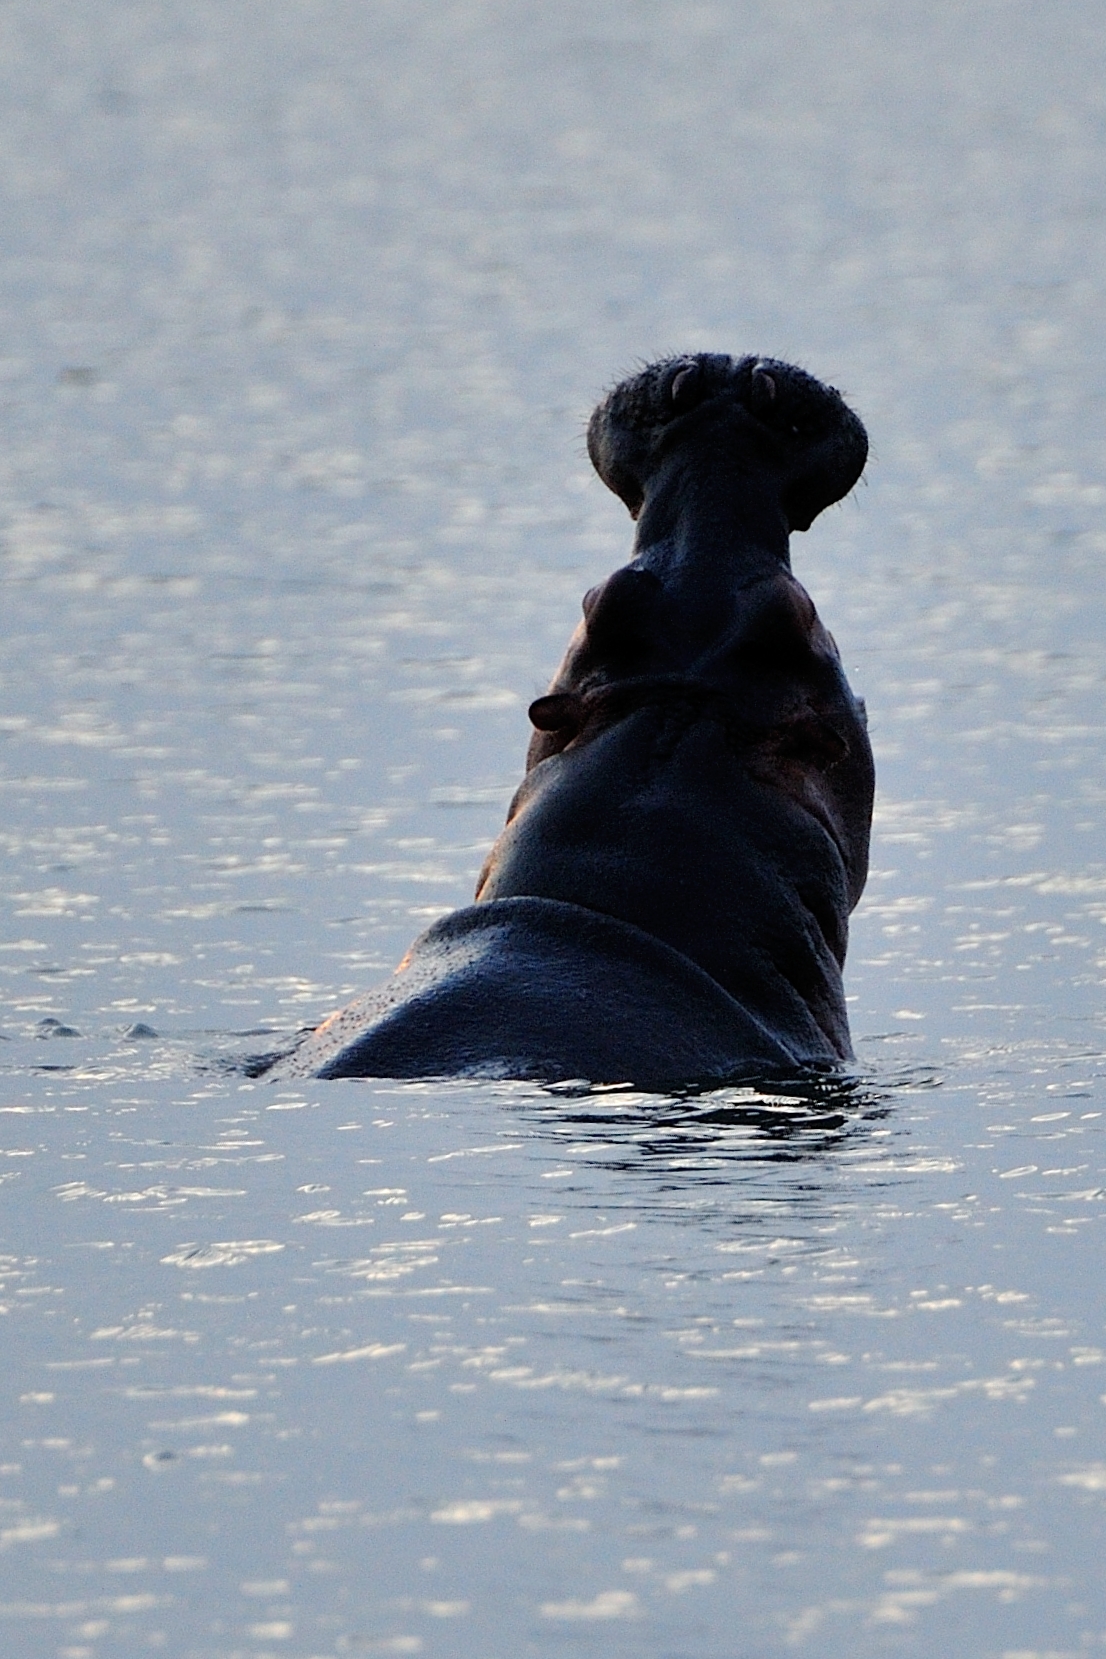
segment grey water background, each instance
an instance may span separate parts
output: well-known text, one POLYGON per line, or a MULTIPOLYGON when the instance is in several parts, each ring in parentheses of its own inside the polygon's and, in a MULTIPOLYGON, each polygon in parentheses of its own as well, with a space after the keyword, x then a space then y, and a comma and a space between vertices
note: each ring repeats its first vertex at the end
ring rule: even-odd
POLYGON ((1106 973, 1103 735, 1106 58, 1101 7, 1083 2, 560 0, 279 0, 7 0, 0 12, 2 900, 0 1650, 16 1659, 557 1655, 753 1659, 775 1654, 1063 1659, 1106 1648, 1103 983, 1106 973), (640 357, 702 347, 794 358, 850 395, 874 439, 867 486, 795 541, 794 558, 870 707, 880 784, 872 879, 854 925, 848 977, 862 1085, 851 1100, 729 1090, 689 1101, 489 1083, 265 1085, 223 1063, 274 1044, 386 973, 428 920, 464 902, 522 767, 528 703, 556 664, 586 588, 628 556, 630 522, 588 469, 581 428, 595 396, 640 357))

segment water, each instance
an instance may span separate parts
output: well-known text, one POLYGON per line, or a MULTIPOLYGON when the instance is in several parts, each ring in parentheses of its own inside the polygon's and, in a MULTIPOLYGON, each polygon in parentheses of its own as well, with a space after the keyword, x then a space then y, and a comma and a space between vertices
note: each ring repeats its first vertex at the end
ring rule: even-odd
POLYGON ((3 617, 0 699, 3 878, 0 1219, 7 1316, 0 1471, 0 1620, 5 1654, 90 1659, 162 1651, 180 1659, 587 1655, 762 1659, 777 1654, 1058 1659, 1105 1646, 1106 1352, 1102 1290, 1106 854, 1103 849, 1104 44, 1093 5, 655 4, 135 4, 12 0, 2 13, 3 617), (427 921, 465 901, 522 766, 526 705, 557 662, 585 589, 627 556, 630 524, 587 468, 581 426, 596 396, 637 358, 678 349, 758 350, 801 361, 850 395, 874 437, 868 486, 795 541, 794 556, 871 711, 880 787, 872 881, 855 921, 847 982, 863 1082, 842 1097, 576 1095, 515 1085, 336 1083, 287 1090, 225 1070, 375 981, 427 921))

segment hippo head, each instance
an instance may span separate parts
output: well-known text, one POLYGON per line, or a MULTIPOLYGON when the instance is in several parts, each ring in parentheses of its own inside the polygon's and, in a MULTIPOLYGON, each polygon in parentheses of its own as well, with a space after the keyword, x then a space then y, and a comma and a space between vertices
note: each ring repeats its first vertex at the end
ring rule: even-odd
POLYGON ((864 885, 873 774, 862 712, 846 684, 835 645, 790 567, 788 538, 855 486, 868 456, 865 428, 838 393, 804 371, 775 360, 702 353, 658 362, 617 386, 596 409, 587 432, 590 456, 603 481, 623 500, 637 521, 633 559, 586 595, 582 619, 548 691, 532 703, 528 773, 556 757, 570 758, 645 707, 667 710, 668 732, 687 722, 725 720, 726 742, 747 770, 815 817, 838 844, 853 903, 864 885))
POLYGON ((624 501, 637 523, 633 559, 584 597, 584 618, 548 693, 530 708, 536 731, 528 753, 531 765, 564 747, 582 728, 581 694, 589 696, 601 686, 658 674, 733 679, 742 650, 746 678, 753 674, 753 658, 782 668, 796 607, 808 615, 795 638, 812 628, 815 609, 796 584, 777 586, 790 572, 789 535, 854 487, 864 467, 868 446, 864 426, 836 392, 801 369, 773 359, 704 353, 659 361, 618 385, 596 408, 588 428, 589 454, 602 480, 624 501))
POLYGON ((837 392, 798 368, 773 359, 702 353, 662 360, 617 386, 596 409, 588 426, 588 453, 600 477, 638 519, 656 481, 669 476, 682 451, 709 456, 735 484, 754 479, 759 490, 767 483, 775 493, 787 530, 806 530, 822 510, 845 495, 858 481, 867 457, 867 438, 863 425, 837 392))

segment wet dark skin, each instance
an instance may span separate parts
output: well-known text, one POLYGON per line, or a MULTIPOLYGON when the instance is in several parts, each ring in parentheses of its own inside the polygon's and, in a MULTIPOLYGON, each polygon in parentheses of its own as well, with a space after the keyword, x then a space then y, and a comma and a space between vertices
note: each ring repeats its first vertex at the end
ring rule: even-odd
POLYGON ((638 519, 633 561, 584 599, 585 616, 547 695, 535 704, 527 773, 476 889, 480 901, 524 894, 566 899, 629 921, 689 956, 739 1000, 761 1004, 766 960, 797 988, 840 1057, 851 1053, 838 969, 844 964, 848 917, 866 881, 874 773, 862 707, 847 686, 834 642, 790 568, 789 534, 854 485, 868 453, 865 431, 836 393, 782 363, 702 356, 658 365, 616 389, 592 415, 587 441, 595 469, 638 519))
POLYGON ((592 464, 637 520, 632 560, 584 598, 584 616, 547 693, 534 703, 526 775, 480 877, 474 905, 424 934, 386 992, 338 1015, 276 1069, 283 1075, 429 1075, 468 1071, 670 1084, 700 1063, 704 1075, 837 1063, 851 1056, 842 979, 850 914, 865 884, 874 781, 864 710, 845 680, 836 646, 790 567, 789 537, 856 484, 868 455, 865 429, 837 393, 798 369, 773 360, 702 354, 659 362, 619 385, 594 411, 587 437, 592 464), (584 1008, 609 1031, 605 1038, 572 1030, 584 1008), (671 1066, 657 1028, 668 1016, 673 1034, 671 1066), (695 1044, 699 1000, 712 1034, 695 1044), (581 957, 572 959, 573 917, 580 917, 581 957))

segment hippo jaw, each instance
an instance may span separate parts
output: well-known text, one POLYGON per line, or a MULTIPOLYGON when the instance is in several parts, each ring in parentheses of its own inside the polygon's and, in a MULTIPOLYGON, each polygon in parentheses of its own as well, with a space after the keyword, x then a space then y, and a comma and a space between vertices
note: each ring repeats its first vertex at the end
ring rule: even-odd
POLYGON ((727 479, 739 498, 767 493, 783 520, 783 533, 808 529, 817 514, 852 490, 863 470, 868 448, 864 427, 837 392, 796 367, 772 359, 703 353, 658 362, 614 389, 595 410, 588 427, 588 453, 602 480, 623 500, 634 519, 640 518, 656 485, 671 494, 672 463, 683 451, 692 453, 700 470, 702 455, 709 450, 719 481, 727 479))
POLYGON ((617 700, 633 699, 633 685, 665 679, 748 703, 754 725, 793 724, 804 703, 846 700, 846 726, 855 720, 834 644, 806 594, 790 573, 789 534, 854 485, 867 457, 867 438, 862 423, 836 392, 799 369, 765 358, 702 354, 655 363, 612 390, 597 408, 588 427, 589 452, 600 475, 638 517, 633 560, 584 597, 584 615, 546 696, 533 704, 528 767, 563 749, 591 723, 590 694, 618 689, 617 700))

